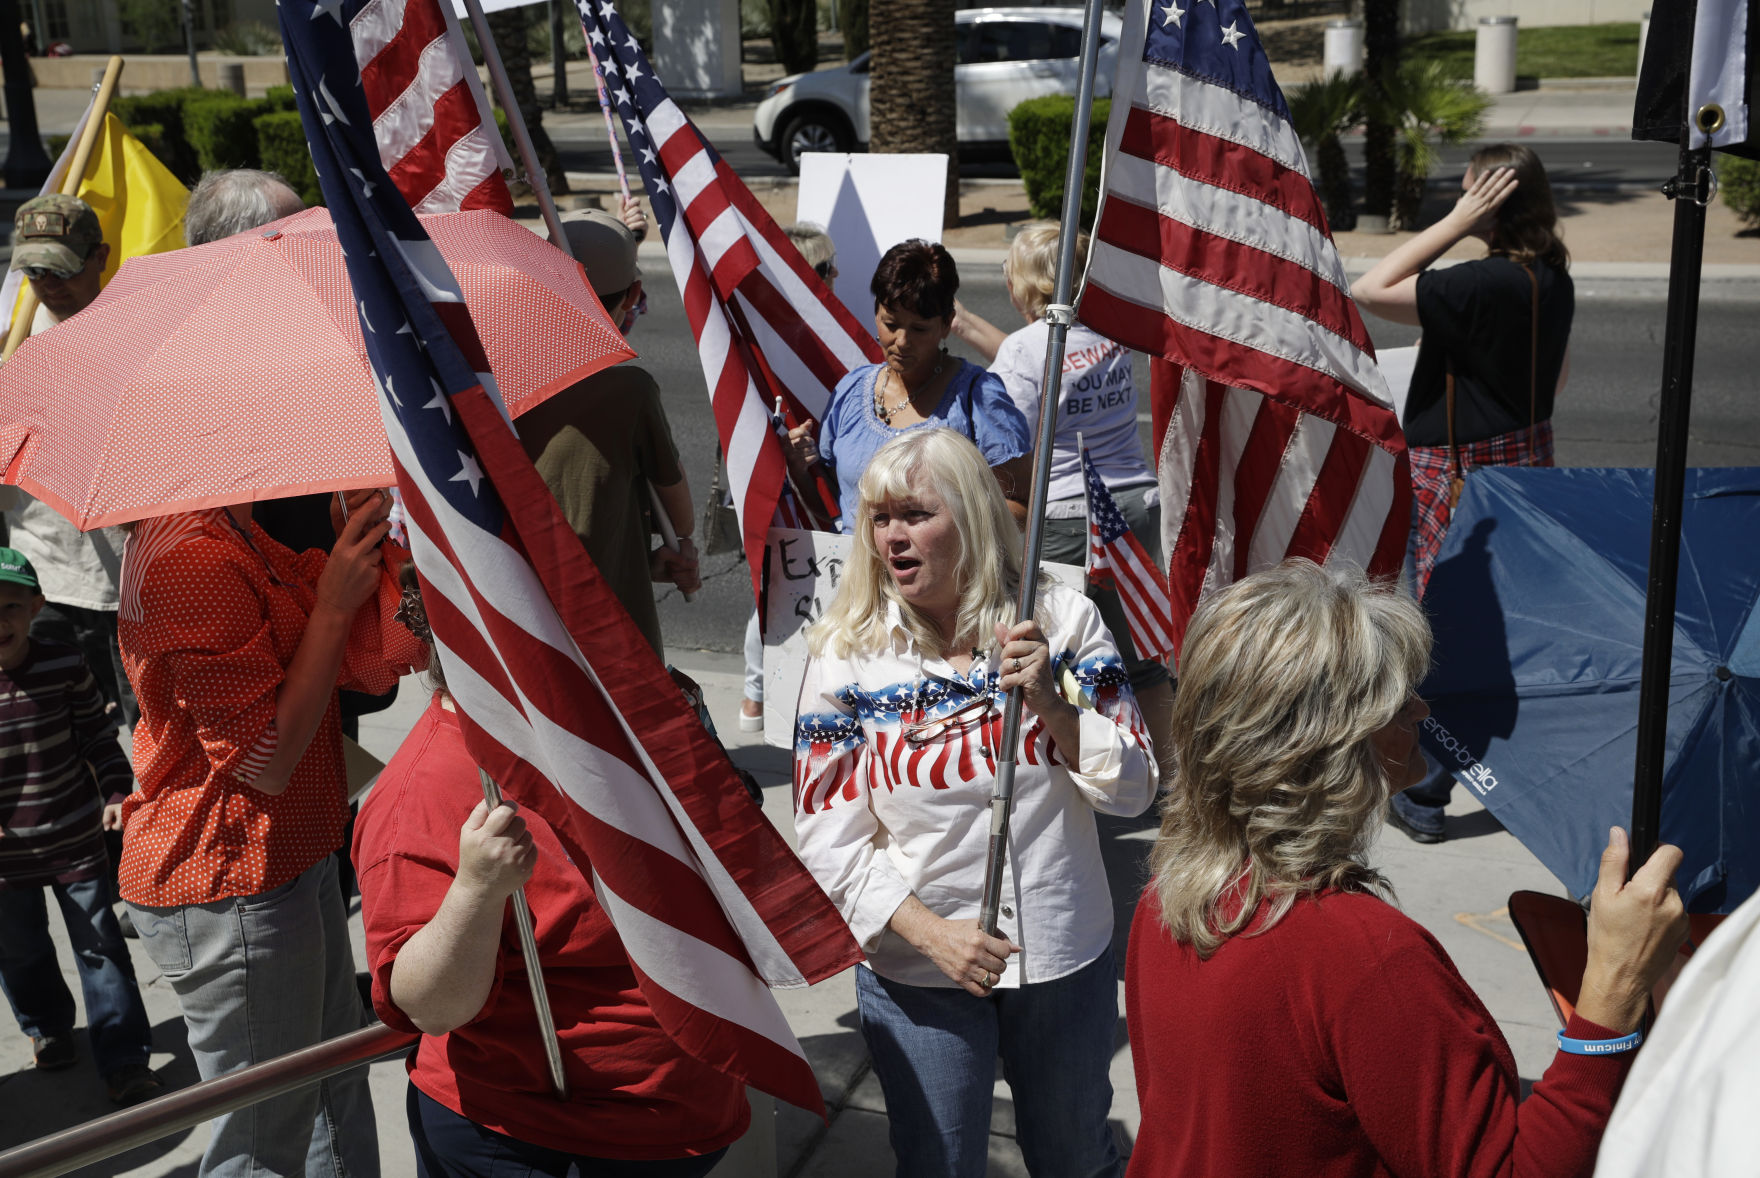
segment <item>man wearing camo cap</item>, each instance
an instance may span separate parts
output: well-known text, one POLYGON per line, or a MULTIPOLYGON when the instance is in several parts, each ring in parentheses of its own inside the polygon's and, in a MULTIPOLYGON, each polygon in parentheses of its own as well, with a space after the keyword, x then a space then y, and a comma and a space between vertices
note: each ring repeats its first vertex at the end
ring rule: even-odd
POLYGON ((94 210, 84 201, 69 195, 51 194, 35 197, 20 206, 15 216, 11 271, 22 271, 52 322, 59 322, 84 309, 96 298, 110 252, 94 210))
MULTIPOLYGON (((132 725, 137 715, 135 698, 121 666, 116 631, 120 561, 125 536, 118 527, 82 533, 47 505, 12 487, 0 488, 10 544, 34 563, 48 604, 31 624, 31 636, 76 646, 86 657, 105 697, 119 708, 118 719, 132 725)), ((93 208, 75 196, 49 193, 24 202, 15 215, 10 269, 24 274, 41 304, 32 327, 35 335, 84 310, 96 299, 110 251, 93 208)))

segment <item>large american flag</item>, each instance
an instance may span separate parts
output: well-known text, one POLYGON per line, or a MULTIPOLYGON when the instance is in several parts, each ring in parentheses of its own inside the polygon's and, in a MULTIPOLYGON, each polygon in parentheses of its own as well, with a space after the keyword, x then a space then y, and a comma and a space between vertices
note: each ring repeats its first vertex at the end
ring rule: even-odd
POLYGON ((1089 539, 1086 570, 1089 582, 1111 587, 1120 597, 1137 657, 1145 659, 1165 659, 1174 655, 1177 647, 1171 609, 1164 578, 1120 512, 1093 463, 1085 446, 1081 447, 1081 460, 1085 482, 1089 539))
POLYGON ((383 165, 407 201, 419 214, 488 208, 511 216, 513 203, 502 169, 512 166, 449 0, 370 0, 355 9, 349 23, 355 54, 383 165))
POLYGON ((646 1000, 679 1047, 707 1063, 809 1110, 823 1107, 812 1072, 766 985, 804 985, 858 962, 861 953, 828 899, 741 787, 730 762, 694 715, 569 528, 509 424, 456 281, 380 163, 346 25, 361 0, 279 0, 290 71, 316 168, 345 254, 437 648, 474 758, 513 797, 555 826, 620 935, 646 1000))
POLYGON ((820 420, 835 384, 854 367, 883 359, 871 334, 835 298, 764 209, 670 97, 610 0, 576 0, 588 44, 602 71, 642 177, 696 341, 711 399, 756 592, 766 538, 784 496, 786 469, 782 446, 769 425, 776 398, 782 397, 788 425, 820 420))
POLYGON ((1242 0, 1134 0, 1127 12, 1106 145, 1105 183, 1079 316, 1097 330, 1152 357, 1152 417, 1176 635, 1180 638, 1201 594, 1291 556, 1355 561, 1377 575, 1396 575, 1402 563, 1410 520, 1410 478, 1403 437, 1283 100, 1242 0))

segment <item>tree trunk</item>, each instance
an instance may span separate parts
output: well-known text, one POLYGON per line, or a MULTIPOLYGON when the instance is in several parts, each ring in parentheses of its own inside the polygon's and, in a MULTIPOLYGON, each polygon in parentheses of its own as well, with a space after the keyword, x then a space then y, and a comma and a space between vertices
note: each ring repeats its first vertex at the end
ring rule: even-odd
POLYGON ((773 47, 777 58, 788 74, 808 72, 816 67, 818 59, 817 32, 817 0, 767 0, 773 47))
POLYGON ((1365 32, 1364 107, 1366 111, 1364 148, 1365 166, 1363 211, 1365 215, 1390 217, 1393 212, 1396 185, 1395 128, 1377 116, 1385 97, 1382 79, 1396 67, 1399 41, 1399 0, 1363 0, 1365 32))
POLYGON ((949 160, 944 221, 949 227, 958 224, 958 154, 954 76, 955 52, 955 0, 872 0, 870 7, 871 89, 871 150, 875 152, 946 154, 949 160))
POLYGON ((567 193, 568 185, 559 156, 541 122, 542 115, 531 71, 531 57, 527 34, 528 22, 534 10, 528 6, 488 13, 486 19, 508 77, 515 104, 531 138, 538 163, 553 194, 567 193))

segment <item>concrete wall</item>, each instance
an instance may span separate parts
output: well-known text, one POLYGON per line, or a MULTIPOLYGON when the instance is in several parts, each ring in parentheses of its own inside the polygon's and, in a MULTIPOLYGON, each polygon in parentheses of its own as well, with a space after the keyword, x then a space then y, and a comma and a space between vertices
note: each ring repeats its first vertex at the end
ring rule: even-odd
POLYGON ((736 97, 742 92, 741 47, 738 0, 652 0, 653 59, 656 74, 664 79, 668 92, 677 97, 736 97))
MULTIPOLYGON (((124 93, 137 93, 186 86, 190 83, 188 56, 158 55, 126 55, 120 85, 124 93)), ((212 88, 219 86, 219 67, 221 62, 244 62, 247 91, 251 96, 260 96, 268 87, 287 84, 288 76, 285 59, 278 57, 258 57, 238 58, 204 53, 198 55, 198 65, 204 86, 212 88)), ((32 58, 31 64, 39 89, 90 89, 95 70, 102 70, 108 58, 102 54, 87 54, 61 58, 32 58)))
POLYGON ((1588 24, 1638 21, 1642 14, 1652 8, 1653 0, 1404 0, 1403 17, 1405 31, 1411 34, 1447 29, 1472 29, 1481 16, 1517 15, 1521 27, 1588 24))
MULTIPOLYGON (((118 0, 57 0, 65 9, 68 26, 63 37, 77 54, 123 52, 125 48, 138 48, 138 44, 127 37, 119 16, 118 0)), ((231 0, 231 17, 220 24, 257 22, 274 29, 277 25, 275 0, 231 0)), ((43 12, 45 27, 37 29, 40 40, 46 45, 49 39, 47 33, 53 22, 48 20, 50 0, 19 0, 21 17, 37 28, 37 12, 43 12)), ((201 51, 210 48, 213 0, 198 0, 197 47, 201 51)), ((174 9, 181 4, 181 0, 155 0, 174 9)))

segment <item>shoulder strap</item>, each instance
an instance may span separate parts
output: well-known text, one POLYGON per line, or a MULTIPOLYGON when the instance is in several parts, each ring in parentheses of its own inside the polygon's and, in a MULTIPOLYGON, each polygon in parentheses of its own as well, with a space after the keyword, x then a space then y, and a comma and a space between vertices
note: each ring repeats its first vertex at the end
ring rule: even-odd
POLYGON ((1455 479, 1464 477, 1462 465, 1456 440, 1456 401, 1455 380, 1451 362, 1446 362, 1445 388, 1447 441, 1450 468, 1455 479))

